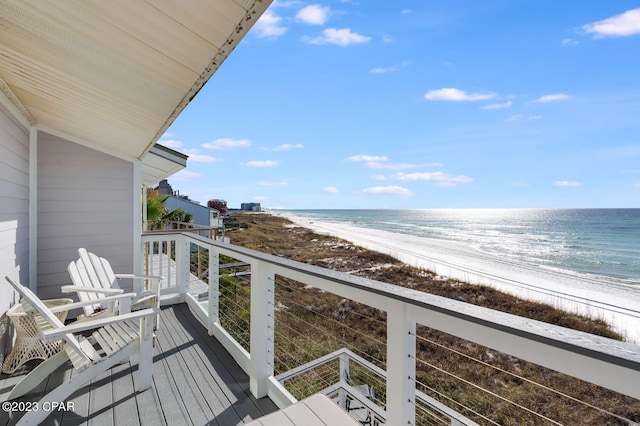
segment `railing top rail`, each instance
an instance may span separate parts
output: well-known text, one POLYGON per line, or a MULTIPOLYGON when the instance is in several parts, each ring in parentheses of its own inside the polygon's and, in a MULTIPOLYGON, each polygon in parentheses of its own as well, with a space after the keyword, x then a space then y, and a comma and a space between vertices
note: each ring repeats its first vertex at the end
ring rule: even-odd
MULTIPOLYGON (((186 232, 182 232, 182 236, 194 243, 210 247, 224 254, 250 263, 258 261, 275 266, 280 271, 292 271, 327 282, 356 289, 378 297, 396 300, 423 310, 443 314, 448 317, 506 333, 510 335, 544 344, 550 347, 567 351, 636 371, 640 373, 640 346, 627 342, 618 341, 490 309, 443 297, 327 269, 287 259, 238 246, 220 242, 186 232)), ((160 233, 152 233, 156 236, 160 233)))

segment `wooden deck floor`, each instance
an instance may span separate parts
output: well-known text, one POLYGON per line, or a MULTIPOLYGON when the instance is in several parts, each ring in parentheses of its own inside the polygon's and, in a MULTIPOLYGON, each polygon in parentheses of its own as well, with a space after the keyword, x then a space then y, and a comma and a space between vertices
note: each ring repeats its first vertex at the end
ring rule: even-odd
MULTIPOLYGON (((49 416, 45 424, 84 425, 239 425, 276 410, 275 404, 267 398, 257 400, 250 395, 248 377, 216 340, 208 335, 205 329, 191 314, 186 304, 179 304, 163 308, 154 352, 153 387, 139 395, 134 392, 134 382, 137 378, 137 367, 127 363, 115 367, 73 395, 68 401, 73 402, 73 410, 68 412, 57 412, 49 416)), ((38 401, 44 390, 54 387, 64 375, 70 374, 70 369, 53 374, 42 384, 38 394, 29 395, 28 400, 38 401)), ((0 381, 0 401, 4 401, 13 386, 22 378, 1 376, 0 381)), ((16 423, 4 411, 0 410, 0 425, 16 423)))

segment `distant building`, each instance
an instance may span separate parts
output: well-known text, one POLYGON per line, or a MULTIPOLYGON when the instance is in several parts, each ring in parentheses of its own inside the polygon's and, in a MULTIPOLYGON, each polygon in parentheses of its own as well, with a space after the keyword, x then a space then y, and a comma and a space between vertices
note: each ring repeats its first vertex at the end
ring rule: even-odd
POLYGON ((226 214, 228 210, 227 203, 227 201, 219 199, 213 199, 208 201, 207 206, 210 208, 217 210, 222 214, 226 214))
POLYGON ((239 210, 246 211, 261 212, 261 205, 260 203, 256 203, 250 202, 252 203, 242 203, 241 205, 241 209, 239 210))
POLYGON ((164 195, 174 195, 172 187, 168 182, 166 179, 159 181, 157 189, 159 194, 164 195))
MULTIPOLYGON (((168 211, 180 209, 192 215, 192 224, 207 227, 222 227, 222 223, 220 214, 223 213, 220 209, 210 206, 206 207, 184 195, 180 195, 178 191, 174 191, 166 179, 159 182, 156 189, 160 195, 169 195, 164 203, 168 211)), ((224 201, 225 207, 226 214, 226 201, 224 201)))

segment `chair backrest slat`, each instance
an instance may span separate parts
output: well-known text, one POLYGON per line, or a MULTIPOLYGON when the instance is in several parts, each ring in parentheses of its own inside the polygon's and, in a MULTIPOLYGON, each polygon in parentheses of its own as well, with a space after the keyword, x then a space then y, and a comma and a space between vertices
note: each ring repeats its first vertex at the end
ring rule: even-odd
MULTIPOLYGON (((69 264, 68 269, 72 282, 77 286, 88 287, 96 289, 118 289, 120 288, 111 266, 107 260, 87 251, 85 248, 78 249, 79 258, 69 264)), ((93 305, 88 305, 83 308, 86 316, 94 314, 98 309, 108 309, 107 305, 99 302, 105 295, 100 293, 77 291, 78 297, 81 301, 91 301, 96 300, 97 303, 93 305)))
POLYGON ((88 285, 95 288, 104 288, 104 283, 101 281, 91 260, 88 252, 83 247, 78 250, 80 257, 78 261, 83 265, 87 275, 89 282, 84 284, 85 286, 88 285))

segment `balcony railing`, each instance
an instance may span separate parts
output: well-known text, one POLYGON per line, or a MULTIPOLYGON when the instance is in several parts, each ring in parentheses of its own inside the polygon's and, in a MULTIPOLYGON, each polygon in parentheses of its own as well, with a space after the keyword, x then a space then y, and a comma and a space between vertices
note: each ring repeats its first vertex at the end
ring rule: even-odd
MULTIPOLYGON (((424 333, 425 327, 482 347, 490 359, 500 353, 517 363, 528 362, 610 390, 640 406, 640 346, 608 339, 405 288, 288 260, 188 233, 155 233, 143 236, 144 267, 149 272, 167 277, 162 293, 166 303, 185 300, 193 312, 249 375, 251 391, 257 397, 269 396, 278 406, 285 407, 310 393, 323 392, 360 417, 362 424, 412 425, 417 424, 456 424, 499 424, 499 420, 488 418, 481 410, 445 393, 430 381, 457 375, 430 361, 428 345, 435 344, 424 333), (367 330, 377 325, 385 326, 383 336, 367 336, 367 330), (362 315, 359 321, 347 322, 344 315, 362 315), (322 327, 334 328, 330 338, 323 334, 322 327), (361 353, 363 342, 373 349, 361 353), (311 302, 310 296, 321 298, 322 302, 311 302), (308 339, 305 345, 292 335, 308 339), (344 368, 349 362, 355 363, 353 368, 344 368)), ((474 359, 507 388, 512 381, 549 388, 478 359, 474 359)), ((497 392, 484 390, 498 404, 505 404, 551 424, 559 424, 542 413, 535 413, 521 403, 497 392)), ((587 403, 583 405, 625 424, 625 416, 587 403)), ((475 392, 480 386, 468 378, 454 377, 463 383, 460 388, 475 392)), ((468 356, 452 350, 451 358, 468 356)), ((579 398, 563 395, 581 405, 579 398)), ((550 389, 555 397, 561 393, 550 389)))

